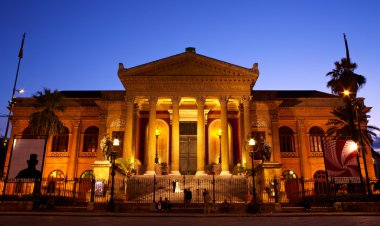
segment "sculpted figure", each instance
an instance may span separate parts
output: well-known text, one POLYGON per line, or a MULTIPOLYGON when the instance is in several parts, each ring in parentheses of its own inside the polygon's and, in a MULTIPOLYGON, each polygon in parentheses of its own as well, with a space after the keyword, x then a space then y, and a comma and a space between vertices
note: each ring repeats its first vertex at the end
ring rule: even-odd
POLYGON ((100 145, 102 151, 103 159, 105 160, 109 160, 109 156, 111 155, 112 149, 112 142, 110 138, 109 139, 109 135, 106 134, 102 139, 100 145))

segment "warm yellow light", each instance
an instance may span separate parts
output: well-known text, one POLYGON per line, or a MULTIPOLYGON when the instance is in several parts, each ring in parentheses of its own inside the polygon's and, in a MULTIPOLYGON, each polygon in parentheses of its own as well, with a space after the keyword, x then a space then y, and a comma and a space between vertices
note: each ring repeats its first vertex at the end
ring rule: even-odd
POLYGON ((20 93, 24 93, 26 91, 23 89, 19 89, 21 90, 17 90, 19 94, 20 93))
POLYGON ((249 145, 251 146, 255 145, 255 140, 252 138, 250 138, 249 141, 249 145))
POLYGON ((349 144, 348 148, 350 152, 357 151, 358 150, 358 146, 356 142, 352 141, 346 141, 350 143, 349 144))
POLYGON ((119 146, 120 141, 119 140, 117 137, 113 140, 113 146, 119 146))
POLYGON ((223 130, 219 129, 216 134, 217 136, 221 137, 222 131, 223 130))
POLYGON ((291 170, 289 172, 290 177, 291 176, 295 173, 291 170))
POLYGON ((157 128, 156 127, 155 134, 157 136, 161 135, 161 133, 159 129, 157 128))
POLYGON ((350 95, 350 91, 348 90, 344 90, 343 93, 345 96, 349 96, 350 95))

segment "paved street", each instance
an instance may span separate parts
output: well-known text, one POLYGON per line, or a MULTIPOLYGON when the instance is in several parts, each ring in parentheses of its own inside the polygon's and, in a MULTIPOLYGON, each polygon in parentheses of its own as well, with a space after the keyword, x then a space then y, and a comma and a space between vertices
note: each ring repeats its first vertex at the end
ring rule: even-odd
POLYGON ((353 226, 357 225, 364 226, 380 226, 380 216, 353 216, 347 215, 325 216, 309 216, 305 215, 295 216, 272 216, 268 215, 264 216, 239 216, 233 217, 229 216, 225 217, 221 216, 216 217, 212 216, 195 215, 183 216, 175 216, 169 217, 160 215, 154 216, 144 216, 106 215, 99 216, 91 215, 87 216, 83 215, 57 216, 52 215, 48 216, 44 215, 3 215, 0 215, 0 226, 31 226, 52 225, 57 226, 84 225, 98 226, 102 225, 111 226, 125 225, 142 226, 153 226, 157 225, 174 226, 218 226, 247 225, 262 226, 274 225, 289 226, 306 225, 310 226, 314 225, 323 226, 338 226, 342 225, 347 226, 353 226))

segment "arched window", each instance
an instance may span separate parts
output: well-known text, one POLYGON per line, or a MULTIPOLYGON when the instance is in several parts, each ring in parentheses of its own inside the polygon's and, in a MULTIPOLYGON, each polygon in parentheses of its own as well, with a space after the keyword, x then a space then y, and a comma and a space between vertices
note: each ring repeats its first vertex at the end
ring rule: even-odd
POLYGON ((64 127, 64 130, 62 134, 55 135, 53 136, 52 147, 51 151, 54 152, 67 152, 68 150, 69 132, 68 128, 64 127))
POLYGON ((64 177, 65 177, 64 173, 60 170, 54 170, 49 174, 48 178, 47 193, 55 193, 57 189, 58 191, 59 193, 64 187, 64 177))
POLYGON ((98 144, 98 140, 99 130, 97 127, 93 126, 88 128, 87 128, 84 135, 84 139, 83 152, 96 152, 98 144))
POLYGON ((314 177, 314 190, 315 194, 326 194, 326 186, 327 188, 326 180, 326 176, 325 171, 321 170, 315 172, 314 177))
POLYGON ((80 178, 83 179, 92 179, 94 178, 94 174, 92 170, 86 170, 88 171, 84 171, 81 175, 80 178))
POLYGON ((293 152, 295 151, 294 134, 292 130, 288 127, 282 127, 279 129, 280 145, 280 151, 283 152, 293 152))
POLYGON ((323 152, 324 150, 325 138, 325 134, 323 130, 318 127, 312 127, 309 132, 310 146, 310 151, 313 152, 323 152))

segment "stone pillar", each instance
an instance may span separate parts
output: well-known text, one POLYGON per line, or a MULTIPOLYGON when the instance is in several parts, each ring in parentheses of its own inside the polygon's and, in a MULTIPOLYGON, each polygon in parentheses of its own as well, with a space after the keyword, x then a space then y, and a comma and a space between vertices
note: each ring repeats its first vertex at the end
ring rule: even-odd
POLYGON ((80 136, 79 129, 80 131, 80 120, 75 120, 74 122, 73 120, 72 131, 72 135, 70 140, 69 155, 68 165, 67 172, 67 177, 70 178, 76 178, 77 175, 76 175, 78 159, 78 152, 79 147, 78 143, 80 136))
POLYGON ((246 145, 246 138, 244 124, 244 110, 243 105, 241 102, 238 107, 239 111, 239 124, 240 142, 240 157, 239 162, 244 165, 248 164, 247 163, 247 157, 246 159, 247 154, 244 145, 246 145))
POLYGON ((180 97, 176 96, 172 98, 172 106, 173 110, 172 117, 172 138, 171 145, 172 143, 171 158, 171 174, 180 174, 179 171, 179 139, 180 141, 179 132, 179 106, 181 99, 180 97))
POLYGON ((101 161, 102 159, 103 161, 103 154, 100 145, 100 143, 104 136, 107 132, 106 123, 106 112, 104 111, 102 111, 99 116, 99 129, 98 142, 97 153, 97 157, 96 159, 101 161))
MULTIPOLYGON (((241 100, 243 104, 243 108, 244 112, 243 117, 244 115, 244 140, 242 140, 243 146, 246 141, 247 143, 247 139, 250 135, 251 131, 250 109, 251 96, 242 96, 241 100)), ((242 154, 242 161, 246 163, 248 163, 249 158, 250 159, 248 151, 243 153, 242 154)))
POLYGON ((133 151, 132 152, 133 142, 133 128, 134 116, 133 118, 134 112, 134 104, 135 98, 131 96, 127 96, 125 97, 126 105, 126 122, 124 135, 125 139, 124 142, 123 155, 123 159, 125 160, 129 159, 133 162, 135 157, 133 151))
POLYGON ((146 167, 147 171, 146 174, 154 174, 155 165, 154 161, 156 148, 156 139, 155 135, 156 123, 156 107, 158 99, 158 97, 156 96, 153 96, 149 97, 149 114, 148 135, 148 145, 147 152, 145 156, 147 168, 146 167))
POLYGON ((200 96, 196 98, 197 108, 197 170, 196 174, 199 175, 205 174, 204 167, 205 169, 205 121, 204 110, 205 102, 206 98, 204 96, 200 96))
POLYGON ((229 152, 228 131, 228 126, 227 113, 227 109, 228 97, 224 96, 220 96, 219 98, 220 106, 220 110, 221 130, 221 143, 222 160, 221 158, 222 164, 222 170, 221 174, 230 174, 229 167, 229 152))
POLYGON ((300 163, 301 177, 308 178, 311 176, 310 170, 309 153, 309 148, 307 145, 307 137, 305 129, 304 121, 303 119, 301 120, 297 120, 297 128, 298 138, 299 142, 298 143, 300 158, 300 163))
POLYGON ((278 118, 278 114, 277 111, 271 111, 270 114, 271 118, 272 138, 272 152, 270 161, 273 162, 281 163, 280 141, 279 134, 278 118))

